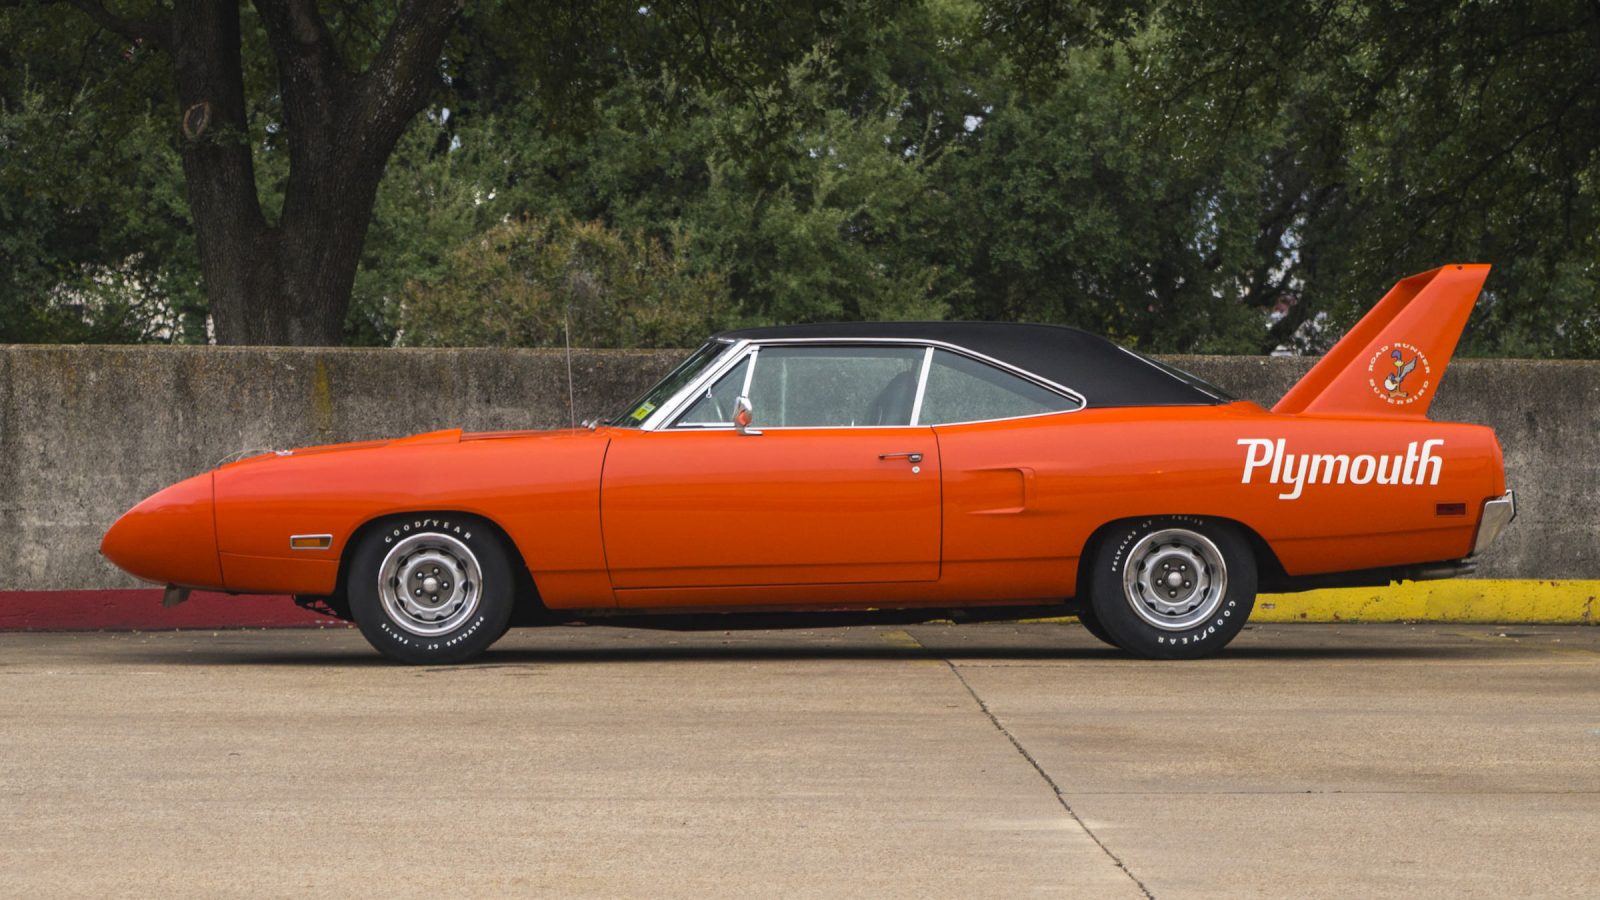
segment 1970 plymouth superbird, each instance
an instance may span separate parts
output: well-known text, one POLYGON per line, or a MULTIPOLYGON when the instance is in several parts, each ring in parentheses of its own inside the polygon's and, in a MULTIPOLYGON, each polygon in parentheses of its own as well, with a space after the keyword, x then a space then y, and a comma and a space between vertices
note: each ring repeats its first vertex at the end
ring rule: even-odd
POLYGON ((582 429, 493 433, 434 432, 395 440, 284 450, 225 465, 162 490, 127 512, 105 534, 101 552, 129 573, 168 586, 174 602, 194 588, 289 594, 354 620, 379 652, 407 663, 461 662, 485 650, 513 624, 578 620, 722 627, 799 613, 905 621, 1075 614, 1099 637, 1139 657, 1192 658, 1220 651, 1246 623, 1259 585, 1283 591, 1342 579, 1352 584, 1453 574, 1468 566, 1515 514, 1496 437, 1487 426, 1434 422, 1425 417, 1489 267, 1455 264, 1402 280, 1269 411, 1096 336, 1065 327, 988 323, 866 323, 759 328, 717 334, 614 420, 582 429))

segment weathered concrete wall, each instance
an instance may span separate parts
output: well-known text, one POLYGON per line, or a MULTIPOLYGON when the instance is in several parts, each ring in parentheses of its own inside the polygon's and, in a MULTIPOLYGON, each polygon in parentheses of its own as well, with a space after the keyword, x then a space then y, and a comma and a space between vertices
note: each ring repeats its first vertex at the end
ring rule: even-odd
MULTIPOLYGON (((565 356, 560 351, 288 349, 154 347, 0 346, 0 532, 13 538, 0 573, 0 590, 131 587, 140 583, 109 566, 97 553, 99 536, 122 511, 157 489, 247 451, 396 436, 451 427, 485 430, 565 426, 570 421, 565 356)), ((613 410, 643 392, 682 352, 573 352, 578 420, 613 410)))
MULTIPOLYGON (((391 436, 457 426, 473 430, 566 426, 569 416, 565 357, 560 351, 273 349, 162 347, 0 346, 0 531, 11 538, 0 575, 0 590, 93 589, 135 585, 96 553, 100 534, 123 510, 155 490, 245 451, 391 436)), ((1484 561, 1483 576, 1503 578, 1598 578, 1600 570, 1600 363, 1464 360, 1452 365, 1433 411, 1435 418, 1486 423, 1495 426, 1506 449, 1509 483, 1519 491, 1519 518, 1484 561)), ((679 351, 574 351, 573 368, 577 419, 614 412, 682 357, 679 351)), ((1247 397, 1270 405, 1310 365, 1308 360, 1185 356, 1171 361, 1247 397)))

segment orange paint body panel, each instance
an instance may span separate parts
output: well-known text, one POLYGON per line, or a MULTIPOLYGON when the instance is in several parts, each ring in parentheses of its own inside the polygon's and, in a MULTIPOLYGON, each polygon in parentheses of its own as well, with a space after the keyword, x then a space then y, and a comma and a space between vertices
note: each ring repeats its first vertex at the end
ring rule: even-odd
POLYGON ((346 450, 316 448, 310 453, 259 457, 221 467, 215 475, 221 497, 217 512, 217 543, 222 555, 226 589, 248 592, 331 594, 335 590, 338 566, 350 538, 363 525, 386 516, 405 513, 467 513, 495 522, 527 560, 540 560, 538 586, 545 597, 578 606, 610 606, 613 601, 600 537, 599 477, 608 439, 592 431, 573 431, 476 436, 448 432, 346 450), (327 550, 291 550, 288 539, 295 534, 331 534, 333 543, 327 550))
POLYGON ((835 583, 928 582, 938 581, 940 562, 940 488, 938 450, 931 428, 848 428, 771 431, 756 439, 729 431, 613 431, 602 488, 605 541, 613 582, 617 588, 809 585, 835 583), (922 453, 921 462, 879 456, 905 452, 922 453))
POLYGON ((719 428, 625 427, 483 434, 437 432, 394 441, 311 448, 242 460, 173 486, 133 508, 107 532, 102 551, 121 568, 152 581, 241 592, 335 595, 352 545, 374 523, 472 516, 505 534, 548 609, 792 609, 985 605, 1058 601, 1078 591, 1080 564, 1096 533, 1119 520, 1186 515, 1229 520, 1245 527, 1289 577, 1459 560, 1473 553, 1484 502, 1506 493, 1500 447, 1488 427, 1430 421, 1424 417, 1488 267, 1459 265, 1405 279, 1270 412, 1248 401, 1161 406, 1113 405, 963 424, 886 427, 769 428, 757 435, 719 428), (330 535, 326 549, 296 549, 291 538, 330 535))
POLYGON ((139 578, 194 588, 222 586, 222 577, 215 531, 213 474, 208 472, 182 481, 151 496, 125 513, 102 540, 101 551, 111 562, 139 578))

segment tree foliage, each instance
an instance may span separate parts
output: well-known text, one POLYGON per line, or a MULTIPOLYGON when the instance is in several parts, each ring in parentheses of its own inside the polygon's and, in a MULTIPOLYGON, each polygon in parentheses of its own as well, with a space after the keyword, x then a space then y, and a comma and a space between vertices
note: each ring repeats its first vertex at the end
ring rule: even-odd
MULTIPOLYGON (((1062 5, 1002 0, 839 0, 832 2, 509 3, 480 0, 461 11, 436 59, 442 79, 387 153, 349 288, 342 340, 367 344, 462 342, 559 343, 552 312, 594 303, 609 311, 581 340, 631 346, 688 341, 717 325, 870 318, 995 318, 1074 323, 1155 352, 1319 351, 1400 276, 1456 260, 1496 264, 1464 353, 1600 357, 1600 6, 1579 2, 1127 0, 1062 5), (579 303, 565 287, 592 276, 597 289, 579 303)), ((208 228, 193 217, 174 88, 158 48, 131 42, 98 20, 39 1, 0 5, 0 340, 203 340, 216 292, 199 259, 208 228)), ((271 228, 294 193, 296 123, 284 103, 285 55, 267 12, 240 17, 251 178, 271 228)), ((393 4, 322 3, 319 14, 352 72, 371 66, 394 22, 393 4)), ((160 2, 113 4, 121 21, 163 13, 160 2)))
POLYGON ((725 281, 714 273, 688 271, 681 248, 687 239, 678 234, 669 245, 638 232, 619 233, 597 222, 577 222, 566 219, 523 219, 495 225, 465 241, 446 259, 433 278, 407 282, 392 313, 398 343, 411 346, 559 346, 568 341, 582 347, 679 347, 692 345, 726 324, 727 292, 725 281))

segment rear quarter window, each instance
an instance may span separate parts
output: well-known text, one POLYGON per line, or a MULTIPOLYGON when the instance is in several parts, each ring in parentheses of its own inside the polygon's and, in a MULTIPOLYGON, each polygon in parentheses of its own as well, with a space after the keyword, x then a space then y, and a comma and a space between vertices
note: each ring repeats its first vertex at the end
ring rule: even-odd
POLYGON ((963 355, 941 349, 934 352, 917 425, 935 425, 1012 418, 1076 410, 1082 405, 1078 400, 1063 395, 1019 376, 963 355))

